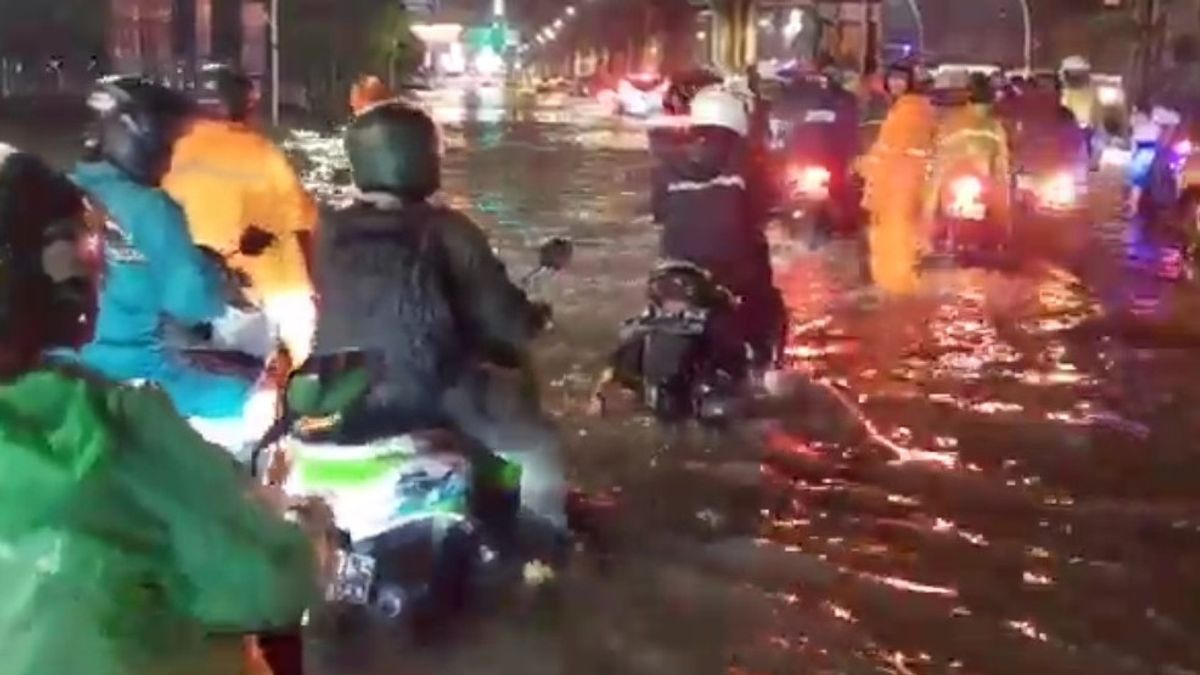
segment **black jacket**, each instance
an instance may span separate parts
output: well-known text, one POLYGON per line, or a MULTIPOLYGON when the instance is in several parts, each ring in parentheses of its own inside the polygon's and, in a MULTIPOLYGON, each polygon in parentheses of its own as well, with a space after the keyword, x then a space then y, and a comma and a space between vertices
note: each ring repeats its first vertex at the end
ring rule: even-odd
POLYGON ((525 363, 527 345, 544 324, 544 315, 508 277, 505 266, 495 255, 484 233, 467 216, 450 209, 427 204, 378 206, 359 201, 346 208, 325 213, 317 233, 314 275, 320 303, 316 350, 320 355, 354 348, 387 352, 390 385, 397 390, 393 397, 402 405, 438 397, 434 391, 399 391, 405 387, 427 389, 430 385, 420 377, 408 377, 407 369, 417 376, 431 369, 425 359, 445 359, 448 354, 457 362, 437 364, 444 388, 450 386, 469 364, 485 361, 506 367, 520 367, 525 363), (410 300, 399 296, 412 286, 402 283, 413 267, 387 250, 393 238, 398 242, 414 229, 423 229, 422 259, 431 265, 450 315, 453 335, 446 337, 454 345, 423 345, 405 315, 427 324, 441 312, 435 306, 396 313, 389 310, 410 300), (380 277, 379 282, 362 283, 366 273, 380 277), (386 275, 392 274, 395 281, 390 283, 386 275))
MULTIPOLYGON (((763 229, 768 213, 768 184, 764 177, 756 175, 756 164, 750 161, 748 143, 731 133, 725 134, 652 135, 652 150, 658 161, 655 175, 653 201, 655 220, 663 225, 660 254, 663 258, 689 261, 706 268, 721 277, 722 269, 769 264, 766 254, 767 246, 763 229)), ((730 285, 728 280, 719 277, 720 282, 730 285)))
POLYGON ((858 102, 855 96, 842 88, 810 82, 798 82, 782 91, 772 111, 773 126, 779 136, 775 143, 787 153, 795 156, 823 159, 841 166, 847 165, 859 152, 859 117, 858 102))

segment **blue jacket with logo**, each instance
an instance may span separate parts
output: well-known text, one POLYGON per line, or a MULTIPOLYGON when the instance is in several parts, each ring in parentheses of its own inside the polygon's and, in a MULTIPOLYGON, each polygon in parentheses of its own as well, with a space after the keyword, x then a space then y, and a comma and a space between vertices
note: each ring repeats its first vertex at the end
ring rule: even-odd
POLYGON ((85 364, 118 381, 146 380, 162 387, 182 414, 189 417, 223 418, 240 416, 251 384, 239 378, 215 374, 192 367, 165 347, 162 336, 163 316, 191 326, 219 317, 226 310, 219 271, 204 259, 190 237, 182 209, 162 191, 139 184, 108 162, 80 164, 71 177, 106 214, 106 266, 95 337, 81 352, 85 364))

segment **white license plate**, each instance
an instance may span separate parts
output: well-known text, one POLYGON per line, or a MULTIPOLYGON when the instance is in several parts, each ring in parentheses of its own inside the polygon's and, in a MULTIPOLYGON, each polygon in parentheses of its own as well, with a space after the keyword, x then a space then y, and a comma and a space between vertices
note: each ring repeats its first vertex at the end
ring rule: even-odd
POLYGON ((338 551, 335 577, 327 592, 327 601, 358 605, 367 605, 370 601, 370 593, 375 580, 377 563, 373 557, 350 552, 338 551))
POLYGON ((1035 185, 1034 177, 1027 175, 1018 175, 1016 179, 1016 186, 1018 190, 1026 191, 1027 190, 1033 190, 1035 185))

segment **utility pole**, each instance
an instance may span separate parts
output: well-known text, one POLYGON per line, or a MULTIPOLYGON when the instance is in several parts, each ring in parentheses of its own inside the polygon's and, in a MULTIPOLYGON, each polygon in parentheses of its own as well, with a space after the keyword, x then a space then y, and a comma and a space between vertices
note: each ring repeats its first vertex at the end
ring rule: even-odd
POLYGON ((280 48, 279 37, 280 33, 279 26, 279 0, 270 0, 269 34, 270 50, 271 96, 271 118, 273 126, 278 126, 280 122, 280 106, 281 102, 280 91, 280 48))

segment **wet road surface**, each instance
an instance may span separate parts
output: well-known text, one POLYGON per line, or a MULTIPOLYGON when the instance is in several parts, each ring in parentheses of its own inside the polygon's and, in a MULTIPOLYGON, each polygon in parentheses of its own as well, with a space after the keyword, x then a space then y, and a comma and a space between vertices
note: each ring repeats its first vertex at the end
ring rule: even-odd
MULTIPOLYGON (((1018 273, 942 270, 930 272, 918 299, 882 302, 857 285, 853 247, 838 243, 817 254, 778 245, 775 268, 793 313, 790 392, 770 418, 743 424, 723 438, 666 435, 634 412, 597 419, 585 414, 589 393, 621 320, 637 312, 657 239, 647 217, 645 132, 569 102, 556 106, 440 96, 431 105, 447 127, 446 199, 478 218, 517 274, 530 268, 534 247, 545 235, 568 234, 577 242, 576 264, 547 288, 559 321, 538 349, 547 405, 560 421, 572 479, 585 489, 614 498, 613 555, 604 561, 584 553, 549 596, 521 596, 466 621, 441 644, 417 648, 380 636, 358 666, 328 666, 327 673, 596 675, 894 673, 1179 674, 1200 672, 1200 487, 1198 341, 1189 329, 1131 329, 1113 316, 1195 317, 1193 294, 1126 268, 1120 226, 1094 224, 1075 239, 1069 264, 1040 263, 1018 273)), ((323 192, 345 176, 329 163, 337 141, 310 135, 302 143, 323 192)))
POLYGON ((463 627, 447 646, 400 652, 377 672, 448 673, 900 673, 1184 673, 1200 671, 1200 534, 1197 353, 1190 330, 1131 330, 1110 317, 1190 313, 1191 294, 1136 270, 1124 257, 1124 226, 1094 224, 1065 232, 1026 233, 1046 259, 1015 273, 953 270, 930 271, 918 299, 881 302, 856 284, 853 246, 837 244, 815 255, 784 243, 777 247, 776 272, 793 313, 792 389, 770 418, 742 425, 723 438, 666 435, 635 413, 587 417, 587 397, 621 320, 637 312, 657 239, 646 214, 645 132, 568 104, 565 108, 443 98, 433 105, 448 131, 447 199, 478 217, 517 272, 531 265, 529 253, 544 236, 567 233, 578 241, 577 263, 551 286, 559 327, 539 348, 548 405, 561 422, 572 478, 587 490, 612 495, 618 505, 611 561, 582 556, 552 598, 513 603, 463 627))

